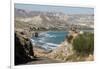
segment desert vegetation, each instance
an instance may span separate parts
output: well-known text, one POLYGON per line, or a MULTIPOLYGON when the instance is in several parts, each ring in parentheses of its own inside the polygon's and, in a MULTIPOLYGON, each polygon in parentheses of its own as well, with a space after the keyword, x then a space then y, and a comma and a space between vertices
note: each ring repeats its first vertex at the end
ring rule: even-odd
POLYGON ((88 54, 93 54, 94 48, 94 34, 92 33, 83 33, 85 34, 80 34, 79 36, 74 39, 73 44, 73 48, 76 52, 77 53, 84 55, 85 53, 85 55, 88 54))

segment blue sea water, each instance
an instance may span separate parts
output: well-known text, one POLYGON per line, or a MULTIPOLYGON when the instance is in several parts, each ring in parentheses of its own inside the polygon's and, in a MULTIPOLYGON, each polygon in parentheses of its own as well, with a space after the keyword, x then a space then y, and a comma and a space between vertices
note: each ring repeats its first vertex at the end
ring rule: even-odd
POLYGON ((56 48, 60 43, 64 41, 66 36, 67 36, 67 32, 63 31, 58 32, 60 31, 46 31, 48 32, 43 32, 39 33, 39 37, 35 37, 33 36, 31 40, 33 44, 33 45, 42 47, 43 48, 47 50, 52 50, 56 48))

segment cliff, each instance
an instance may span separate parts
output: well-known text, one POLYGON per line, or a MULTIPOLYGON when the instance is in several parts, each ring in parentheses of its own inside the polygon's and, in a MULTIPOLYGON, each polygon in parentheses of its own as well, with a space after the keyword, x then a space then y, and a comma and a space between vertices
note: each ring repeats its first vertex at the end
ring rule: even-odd
POLYGON ((30 40, 24 33, 24 32, 15 31, 15 65, 22 64, 26 63, 32 60, 33 58, 34 60, 35 55, 34 57, 33 47, 30 40))

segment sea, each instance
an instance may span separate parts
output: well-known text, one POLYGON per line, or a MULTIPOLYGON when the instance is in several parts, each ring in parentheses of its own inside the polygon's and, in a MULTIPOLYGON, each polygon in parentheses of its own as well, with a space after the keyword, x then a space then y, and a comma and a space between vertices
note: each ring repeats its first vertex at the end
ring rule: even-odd
POLYGON ((37 46, 43 49, 48 50, 52 50, 58 47, 59 45, 60 44, 64 41, 67 36, 68 32, 64 31, 45 31, 47 32, 43 32, 39 33, 39 36, 38 37, 34 37, 34 35, 31 39, 32 43, 34 46, 37 46))

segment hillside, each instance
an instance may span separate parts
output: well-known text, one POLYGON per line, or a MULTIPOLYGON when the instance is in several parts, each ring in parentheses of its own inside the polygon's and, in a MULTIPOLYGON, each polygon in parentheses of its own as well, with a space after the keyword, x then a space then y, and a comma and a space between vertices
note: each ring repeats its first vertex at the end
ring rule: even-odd
POLYGON ((19 28, 27 28, 27 26, 33 28, 31 29, 38 28, 43 28, 47 30, 64 30, 68 29, 72 26, 77 26, 77 28, 84 29, 94 29, 94 15, 92 14, 67 14, 60 12, 48 12, 34 11, 28 11, 21 9, 19 9, 15 8, 15 27, 17 28, 18 26, 18 29, 20 25, 23 25, 19 28))

